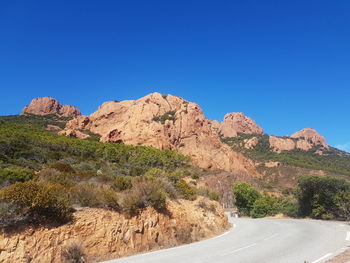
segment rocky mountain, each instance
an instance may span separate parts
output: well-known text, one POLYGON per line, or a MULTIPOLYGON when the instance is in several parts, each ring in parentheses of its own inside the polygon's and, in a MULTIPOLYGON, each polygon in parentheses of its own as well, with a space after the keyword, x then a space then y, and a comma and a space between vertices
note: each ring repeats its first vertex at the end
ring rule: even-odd
POLYGON ((41 98, 37 98, 33 99, 29 105, 23 108, 22 113, 22 114, 45 115, 57 115, 63 117, 75 117, 80 115, 82 113, 76 107, 69 105, 63 105, 58 101, 55 99, 51 97, 39 97, 41 98))
POLYGON ((126 144, 152 146, 161 149, 170 149, 189 156, 193 159, 193 164, 203 168, 219 169, 253 175, 258 175, 255 169, 253 162, 246 158, 241 154, 234 151, 228 146, 221 142, 219 134, 211 128, 210 122, 204 115, 202 111, 198 105, 173 95, 163 95, 159 93, 153 93, 137 100, 130 100, 118 102, 114 101, 104 102, 97 111, 89 116, 79 116, 68 122, 65 129, 60 133, 69 136, 74 136, 82 130, 88 130, 94 133, 101 135, 101 141, 110 142, 121 142, 126 144))
POLYGON ((262 134, 264 133, 263 129, 258 126, 255 121, 241 113, 242 112, 239 112, 235 113, 229 113, 225 115, 223 122, 219 123, 216 121, 212 121, 212 126, 213 128, 218 130, 220 134, 224 137, 236 137, 239 133, 250 134, 262 134))
POLYGON ((313 129, 309 128, 305 128, 295 133, 289 137, 282 137, 270 136, 269 139, 270 149, 275 152, 279 153, 283 151, 289 151, 297 149, 299 150, 308 151, 316 147, 320 148, 317 154, 321 154, 323 153, 322 149, 328 149, 329 147, 326 142, 323 136, 319 135, 317 131, 313 129))

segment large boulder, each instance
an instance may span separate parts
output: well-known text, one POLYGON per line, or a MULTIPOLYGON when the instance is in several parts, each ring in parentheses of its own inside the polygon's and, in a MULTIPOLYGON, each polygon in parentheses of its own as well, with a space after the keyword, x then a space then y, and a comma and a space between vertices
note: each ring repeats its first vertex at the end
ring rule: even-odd
POLYGON ((31 101, 30 105, 27 106, 23 108, 22 113, 23 114, 44 115, 52 115, 50 114, 58 115, 64 117, 75 117, 80 115, 81 114, 79 110, 75 107, 70 105, 63 105, 58 101, 55 99, 51 97, 39 97, 41 98, 36 98, 31 101))

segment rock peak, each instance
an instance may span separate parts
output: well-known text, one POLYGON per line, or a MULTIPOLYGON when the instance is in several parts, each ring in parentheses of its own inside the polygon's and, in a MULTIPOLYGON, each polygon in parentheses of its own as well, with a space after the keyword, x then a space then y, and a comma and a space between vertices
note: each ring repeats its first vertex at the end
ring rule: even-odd
POLYGON ((57 100, 51 97, 38 97, 40 98, 35 98, 31 101, 30 105, 23 107, 22 114, 44 115, 48 115, 53 114, 58 115, 64 117, 75 117, 80 115, 81 114, 79 110, 75 107, 70 105, 63 105, 57 100))
POLYGON ((324 137, 319 134, 315 129, 309 128, 305 128, 291 135, 292 138, 304 138, 304 139, 309 141, 315 145, 324 146, 322 147, 328 148, 328 146, 326 142, 324 137))
POLYGON ((241 112, 231 112, 233 113, 228 113, 224 116, 224 120, 220 125, 220 133, 225 137, 236 137, 238 133, 253 134, 263 134, 264 132, 262 128, 257 125, 255 121, 250 118, 246 116, 241 112))

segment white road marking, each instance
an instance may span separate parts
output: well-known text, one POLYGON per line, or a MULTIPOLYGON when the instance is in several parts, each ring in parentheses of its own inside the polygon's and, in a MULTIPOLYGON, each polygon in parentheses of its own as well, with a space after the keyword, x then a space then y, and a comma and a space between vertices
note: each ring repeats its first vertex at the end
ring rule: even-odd
POLYGON ((345 239, 346 241, 350 241, 350 231, 348 231, 345 239))
POLYGON ((266 241, 273 238, 274 237, 278 235, 278 233, 276 233, 268 237, 263 239, 263 241, 266 241))
POLYGON ((333 255, 333 253, 329 253, 320 258, 315 261, 311 262, 313 263, 317 263, 320 262, 325 259, 333 255))
POLYGON ((232 251, 228 253, 222 254, 222 256, 224 256, 236 253, 236 252, 249 248, 254 246, 258 244, 257 243, 253 243, 253 244, 242 247, 232 251))

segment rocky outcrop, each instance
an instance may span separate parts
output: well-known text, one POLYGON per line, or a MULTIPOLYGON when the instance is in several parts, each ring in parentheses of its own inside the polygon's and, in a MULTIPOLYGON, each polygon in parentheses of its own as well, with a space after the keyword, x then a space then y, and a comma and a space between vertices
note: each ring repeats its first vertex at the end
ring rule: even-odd
MULTIPOLYGON (((328 149, 329 147, 326 143, 325 139, 314 130, 310 128, 306 128, 302 130, 293 134, 290 138, 286 137, 280 137, 270 136, 269 138, 270 148, 274 151, 279 153, 283 151, 290 151, 296 149, 305 150, 303 151, 308 151, 315 147, 315 146, 319 146, 323 148, 328 149)), ((318 150, 315 154, 323 154, 323 150, 318 150)))
POLYGON ((249 174, 253 176, 258 174, 252 161, 246 158, 242 155, 233 151, 230 147, 222 143, 217 132, 211 128, 210 122, 206 118, 197 104, 186 101, 180 97, 169 95, 162 95, 158 93, 153 93, 138 100, 131 100, 119 102, 111 101, 102 104, 97 111, 89 116, 79 116, 67 123, 65 131, 84 130, 89 130, 100 135, 102 141, 117 142, 122 142, 127 144, 153 146, 159 149, 171 149, 191 157, 194 165, 204 168, 223 169, 223 170, 240 172, 249 174))
POLYGON ((295 149, 296 148, 296 144, 295 141, 289 138, 282 138, 273 136, 269 136, 270 149, 273 151, 280 153, 280 152, 285 151, 290 151, 295 149))
POLYGON ((36 98, 32 100, 29 106, 24 107, 23 111, 22 109, 22 114, 44 115, 49 115, 51 114, 58 115, 62 117, 75 117, 81 114, 79 110, 75 107, 70 105, 62 105, 60 102, 53 98, 49 97, 43 97, 39 98, 36 98))
POLYGON ((259 139, 257 137, 253 137, 249 139, 245 139, 243 142, 243 147, 247 149, 251 149, 255 148, 258 144, 259 143, 259 139))
POLYGON ((220 133, 221 133, 223 137, 236 137, 238 133, 251 134, 262 134, 264 133, 262 129, 255 123, 256 122, 242 113, 240 112, 236 113, 229 113, 225 115, 224 120, 220 125, 220 133))
POLYGON ((76 212, 74 223, 55 228, 28 229, 20 233, 0 234, 0 262, 27 262, 38 263, 49 262, 56 263, 63 262, 62 251, 73 244, 78 245, 86 256, 86 262, 95 262, 173 246, 196 241, 216 235, 226 230, 229 226, 227 219, 219 203, 200 198, 193 202, 183 200, 175 202, 171 201, 167 203, 169 213, 162 214, 149 207, 138 216, 129 219, 117 212, 100 209, 89 209, 76 212))
MULTIPOLYGON (((296 138, 303 139, 308 142, 312 145, 317 145, 321 146, 325 148, 329 148, 323 136, 320 135, 316 130, 309 128, 304 128, 302 130, 291 135, 292 138, 296 138)), ((307 146, 304 147, 307 148, 307 146)))
POLYGON ((72 137, 80 139, 86 139, 90 137, 90 136, 78 130, 65 129, 65 130, 58 132, 58 134, 72 137))

